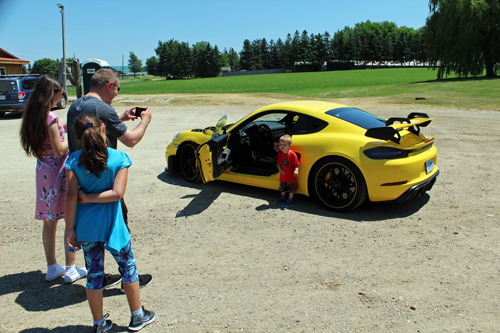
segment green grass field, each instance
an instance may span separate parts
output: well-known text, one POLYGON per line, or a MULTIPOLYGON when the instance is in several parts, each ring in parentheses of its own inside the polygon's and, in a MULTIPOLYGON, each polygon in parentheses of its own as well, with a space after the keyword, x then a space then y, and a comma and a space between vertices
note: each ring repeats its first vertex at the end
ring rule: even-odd
MULTIPOLYGON (((199 94, 238 93, 259 93, 284 94, 302 97, 319 99, 383 97, 385 101, 392 103, 405 104, 417 103, 421 105, 449 107, 463 109, 491 110, 500 111, 500 78, 489 79, 483 78, 474 78, 460 79, 454 77, 436 81, 436 72, 425 68, 392 68, 390 69, 375 69, 325 72, 276 74, 177 80, 153 80, 149 77, 143 77, 121 82, 121 94, 163 94, 176 93, 199 94), (415 97, 424 97, 425 100, 415 101, 415 97)), ((75 92, 70 89, 69 93, 75 96, 75 92)))

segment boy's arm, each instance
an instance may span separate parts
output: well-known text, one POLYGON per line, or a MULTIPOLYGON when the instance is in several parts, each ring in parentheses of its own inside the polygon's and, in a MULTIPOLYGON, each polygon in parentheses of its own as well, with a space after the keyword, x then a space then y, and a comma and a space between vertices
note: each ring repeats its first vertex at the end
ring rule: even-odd
POLYGON ((280 173, 281 174, 285 175, 286 173, 280 166, 278 162, 277 166, 280 173))
POLYGON ((293 177, 294 175, 294 177, 298 177, 298 174, 299 166, 295 166, 293 177))
POLYGON ((68 244, 71 248, 75 250, 79 250, 77 242, 76 234, 74 228, 74 223, 76 215, 76 211, 78 196, 78 179, 75 173, 69 170, 68 169, 67 174, 68 184, 66 196, 65 212, 66 230, 68 231, 67 240, 68 244))
POLYGON ((113 188, 109 190, 97 193, 92 193, 88 194, 81 190, 78 193, 78 203, 82 204, 85 203, 106 203, 118 201, 122 199, 125 193, 128 176, 128 166, 118 171, 115 177, 113 188))

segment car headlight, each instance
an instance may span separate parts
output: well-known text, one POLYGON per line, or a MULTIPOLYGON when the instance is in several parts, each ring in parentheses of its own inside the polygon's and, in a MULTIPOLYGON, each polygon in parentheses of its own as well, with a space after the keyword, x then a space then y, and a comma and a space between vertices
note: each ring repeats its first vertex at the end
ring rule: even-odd
POLYGON ((409 152, 404 150, 394 148, 384 147, 375 147, 377 148, 373 148, 365 150, 364 153, 368 158, 373 159, 379 160, 382 159, 395 159, 404 158, 408 156, 409 152))
POLYGON ((175 134, 172 140, 173 142, 180 134, 180 132, 176 133, 178 134, 175 134))

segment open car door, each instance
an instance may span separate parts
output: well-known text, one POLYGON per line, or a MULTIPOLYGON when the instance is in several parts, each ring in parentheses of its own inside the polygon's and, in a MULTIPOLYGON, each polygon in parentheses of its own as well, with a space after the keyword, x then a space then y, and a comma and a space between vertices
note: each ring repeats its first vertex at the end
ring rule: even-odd
POLYGON ((229 160, 230 150, 226 148, 227 144, 228 135, 224 133, 227 121, 227 116, 222 116, 218 122, 213 132, 212 137, 209 141, 199 146, 196 154, 201 170, 201 176, 203 183, 207 183, 216 179, 228 168, 230 164, 229 160))

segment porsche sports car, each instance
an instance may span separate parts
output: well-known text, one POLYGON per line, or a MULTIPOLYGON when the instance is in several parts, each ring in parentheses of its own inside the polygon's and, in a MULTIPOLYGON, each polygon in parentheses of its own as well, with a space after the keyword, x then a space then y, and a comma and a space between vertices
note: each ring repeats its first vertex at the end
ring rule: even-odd
POLYGON ((432 119, 425 113, 412 113, 405 117, 386 119, 350 106, 323 101, 294 101, 273 104, 257 110, 234 124, 226 125, 226 115, 214 126, 177 133, 166 149, 167 171, 172 172, 180 171, 188 182, 209 182, 215 179, 276 190, 279 186, 279 174, 276 164, 262 159, 256 159, 255 156, 273 156, 273 141, 285 134, 290 134, 293 140, 291 149, 297 153, 300 163, 296 193, 308 196, 316 196, 323 205, 335 211, 348 211, 357 207, 367 200, 374 202, 388 201, 403 202, 423 194, 432 188, 439 173, 436 163, 438 150, 434 145, 435 137, 427 137, 420 133, 421 128, 428 126, 432 119))

